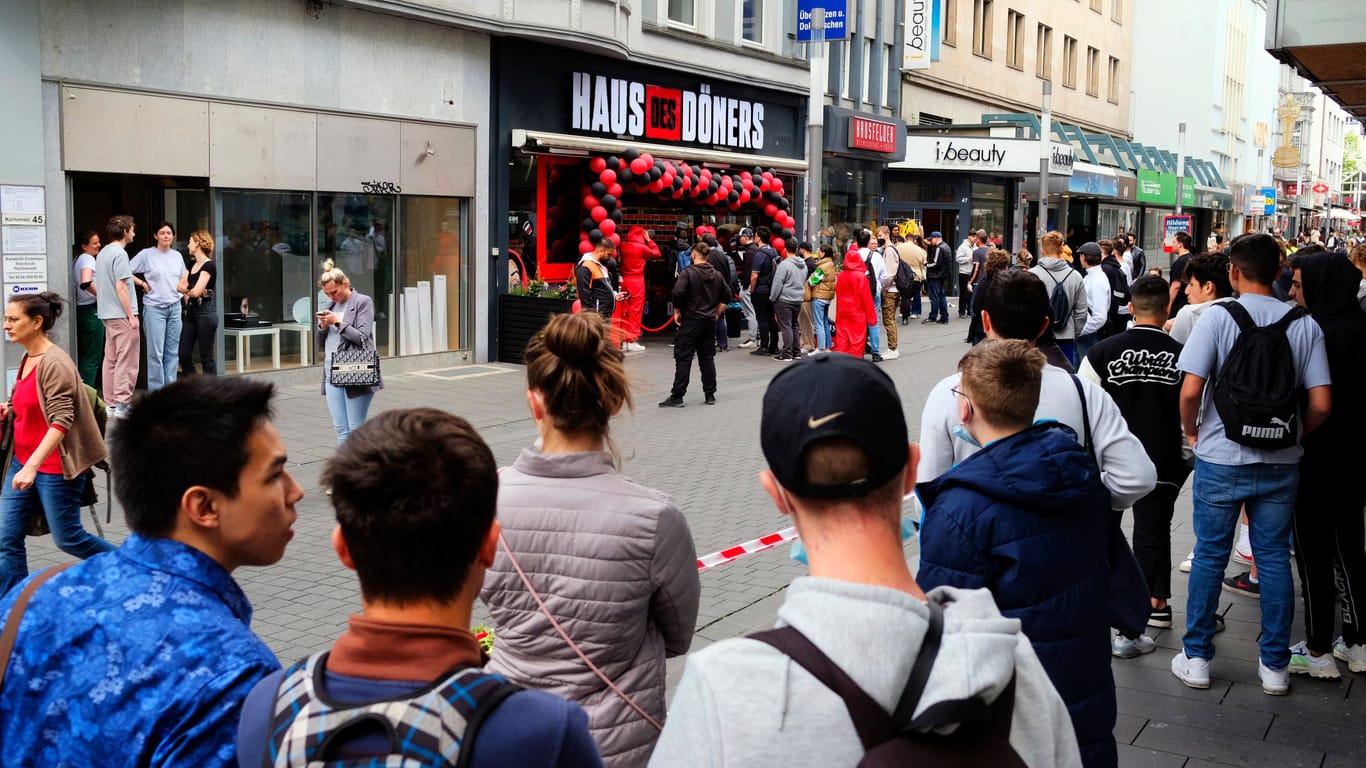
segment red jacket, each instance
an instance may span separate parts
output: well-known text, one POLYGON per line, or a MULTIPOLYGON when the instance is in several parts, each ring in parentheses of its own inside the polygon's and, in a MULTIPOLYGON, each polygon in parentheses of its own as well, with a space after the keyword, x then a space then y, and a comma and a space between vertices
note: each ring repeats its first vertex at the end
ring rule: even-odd
POLYGON ((646 236, 646 230, 639 226, 632 226, 627 232, 620 245, 621 259, 620 275, 625 276, 643 275, 647 259, 661 259, 661 253, 657 244, 652 240, 648 240, 646 236))
POLYGON ((837 324, 842 326, 847 324, 867 326, 879 322, 877 310, 874 306, 864 261, 856 251, 846 255, 843 268, 836 280, 837 324))

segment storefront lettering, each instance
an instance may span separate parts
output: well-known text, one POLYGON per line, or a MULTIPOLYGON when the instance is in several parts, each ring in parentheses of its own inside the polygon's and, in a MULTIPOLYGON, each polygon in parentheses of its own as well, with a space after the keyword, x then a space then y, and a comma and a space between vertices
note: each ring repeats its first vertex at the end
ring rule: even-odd
POLYGON ((756 150, 764 148, 764 104, 712 94, 710 85, 702 85, 697 91, 666 88, 618 78, 575 72, 572 79, 572 127, 577 130, 658 140, 690 142, 756 150))
POLYGON ((898 133, 896 124, 859 117, 850 117, 849 145, 850 149, 860 149, 883 153, 896 152, 898 133))
POLYGON ((366 194, 401 194, 401 186, 392 182, 374 180, 361 183, 362 192, 366 194))
POLYGON ((953 142, 949 141, 946 146, 941 148, 941 142, 936 141, 935 156, 936 162, 945 163, 968 163, 1000 166, 1005 158, 1005 151, 994 143, 988 148, 968 148, 955 147, 953 142))
POLYGON ((1059 146, 1052 146, 1052 166, 1059 167, 1073 168, 1074 164, 1074 155, 1069 152, 1064 152, 1059 146))
POLYGON ((907 44, 915 50, 923 52, 929 40, 926 27, 928 20, 928 0, 909 0, 910 6, 908 10, 909 26, 907 37, 907 44))

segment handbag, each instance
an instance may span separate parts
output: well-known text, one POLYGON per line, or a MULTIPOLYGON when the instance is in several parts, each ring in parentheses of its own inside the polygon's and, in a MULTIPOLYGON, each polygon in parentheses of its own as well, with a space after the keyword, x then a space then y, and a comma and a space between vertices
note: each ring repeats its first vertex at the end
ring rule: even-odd
MULTIPOLYGON (((1114 515, 1109 531, 1107 546, 1107 557, 1110 567, 1108 586, 1108 619, 1110 625, 1128 637, 1136 637, 1144 632, 1151 610, 1151 594, 1141 568, 1120 526, 1122 512, 1114 515)), ((1081 401, 1085 443, 1099 474, 1099 463, 1093 444, 1085 393, 1079 378, 1073 373, 1072 377, 1081 401)))
POLYGON ((382 382, 379 353, 371 344, 367 335, 360 345, 345 341, 332 355, 329 362, 328 379, 334 387, 378 387, 382 382))

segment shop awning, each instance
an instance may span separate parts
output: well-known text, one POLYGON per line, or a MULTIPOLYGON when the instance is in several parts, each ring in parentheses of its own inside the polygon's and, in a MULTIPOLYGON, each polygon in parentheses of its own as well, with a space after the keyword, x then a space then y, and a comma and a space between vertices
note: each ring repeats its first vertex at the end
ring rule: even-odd
POLYGON ((778 171, 805 172, 808 167, 806 160, 712 150, 683 146, 663 145, 643 142, 596 138, 523 129, 512 129, 512 144, 514 148, 532 152, 553 152, 557 150, 586 153, 590 152, 616 154, 630 147, 657 157, 673 158, 732 166, 747 169, 757 166, 778 171))

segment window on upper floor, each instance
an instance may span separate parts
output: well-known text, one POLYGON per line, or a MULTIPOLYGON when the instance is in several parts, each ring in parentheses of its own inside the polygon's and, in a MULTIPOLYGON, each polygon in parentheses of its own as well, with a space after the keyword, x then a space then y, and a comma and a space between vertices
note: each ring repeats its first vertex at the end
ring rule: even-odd
POLYGON ((1099 51, 1092 47, 1087 47, 1087 80, 1086 91, 1089 96, 1098 96, 1099 92, 1099 72, 1098 65, 1099 51))
POLYGON ((861 88, 861 102, 870 103, 874 78, 873 73, 873 40, 864 37, 863 44, 863 64, 861 72, 862 83, 861 88))
POLYGON ((942 13, 942 43, 951 46, 956 46, 956 35, 958 19, 958 0, 943 0, 942 13))
POLYGON ((1069 36, 1064 36, 1063 59, 1063 87, 1075 89, 1077 77, 1077 40, 1069 36))
POLYGON ((1108 90, 1107 99, 1112 103, 1119 103, 1121 90, 1120 87, 1120 63, 1118 58, 1111 56, 1108 61, 1108 90))
POLYGON ((763 30, 764 18, 764 0, 742 0, 742 40, 760 45, 764 42, 763 30))
POLYGON ((694 0, 667 0, 667 10, 668 20, 675 23, 694 26, 696 22, 696 12, 694 0))
POLYGON ((993 31, 993 0, 974 0, 973 33, 973 50, 974 54, 990 59, 992 55, 993 31))
POLYGON ((1023 70, 1024 60, 1024 41, 1025 19, 1023 14, 1011 9, 1008 12, 1007 39, 1007 65, 1013 69, 1023 70))
POLYGON ((884 46, 885 93, 883 103, 887 105, 895 104, 901 80, 899 62, 894 56, 893 45, 889 43, 884 46))
POLYGON ((1040 23, 1037 29, 1036 52, 1036 76, 1046 80, 1052 80, 1051 64, 1053 35, 1052 28, 1040 23))
POLYGON ((1123 24, 1123 0, 1112 0, 1112 21, 1123 24))
POLYGON ((1090 0, 1090 6, 1091 10, 1101 14, 1102 11, 1102 0, 1090 0))

